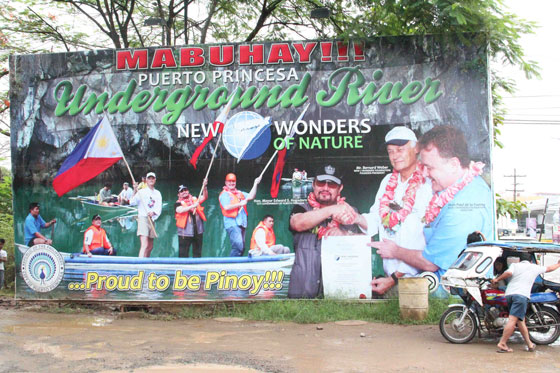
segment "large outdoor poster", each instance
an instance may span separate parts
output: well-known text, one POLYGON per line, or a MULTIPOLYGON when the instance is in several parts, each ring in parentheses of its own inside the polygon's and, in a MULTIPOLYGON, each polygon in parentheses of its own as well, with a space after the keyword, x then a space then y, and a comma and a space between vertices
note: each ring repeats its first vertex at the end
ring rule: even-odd
MULTIPOLYGON (((494 209, 491 188, 491 131, 486 50, 478 35, 464 35, 458 40, 441 40, 437 37, 389 37, 349 43, 333 40, 227 44, 13 56, 10 61, 11 85, 12 166, 14 185, 15 239, 18 244, 16 291, 18 298, 125 300, 210 300, 310 298, 323 297, 321 244, 329 236, 366 235, 371 238, 371 283, 359 298, 390 294, 399 278, 433 273, 435 278, 445 272, 465 245, 468 234, 477 230, 492 237, 494 209)), ((330 266, 336 268, 336 256, 330 266)))

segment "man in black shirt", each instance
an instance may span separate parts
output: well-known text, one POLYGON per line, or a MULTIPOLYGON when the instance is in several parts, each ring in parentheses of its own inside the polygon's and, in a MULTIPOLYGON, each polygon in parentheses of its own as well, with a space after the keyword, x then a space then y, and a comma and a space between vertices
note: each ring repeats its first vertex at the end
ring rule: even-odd
POLYGON ((360 229, 354 223, 358 215, 356 210, 344 201, 340 194, 343 189, 342 177, 333 166, 329 165, 320 168, 315 177, 313 184, 313 190, 309 195, 306 204, 294 206, 290 219, 290 228, 294 237, 294 248, 296 256, 291 273, 288 294, 288 298, 314 298, 323 295, 323 289, 321 275, 321 238, 325 236, 338 236, 359 233, 360 229))

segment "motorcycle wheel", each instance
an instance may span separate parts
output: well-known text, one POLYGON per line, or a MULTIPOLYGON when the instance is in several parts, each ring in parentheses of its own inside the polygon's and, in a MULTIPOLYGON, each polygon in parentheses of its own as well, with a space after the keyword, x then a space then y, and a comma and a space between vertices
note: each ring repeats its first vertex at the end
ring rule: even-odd
POLYGON ((532 342, 541 345, 547 345, 556 341, 560 335, 560 315, 552 308, 544 306, 539 312, 535 313, 530 310, 526 316, 526 324, 529 328, 529 336, 532 342), (541 327, 531 329, 530 327, 541 325, 540 319, 544 320, 544 325, 541 327), (557 325, 546 326, 549 324, 555 324, 557 325))
POLYGON ((473 339, 476 333, 477 325, 474 315, 469 311, 465 316, 462 323, 458 323, 464 310, 463 307, 456 306, 447 309, 441 316, 439 325, 440 331, 444 338, 448 340, 450 343, 461 344, 467 343, 473 339))

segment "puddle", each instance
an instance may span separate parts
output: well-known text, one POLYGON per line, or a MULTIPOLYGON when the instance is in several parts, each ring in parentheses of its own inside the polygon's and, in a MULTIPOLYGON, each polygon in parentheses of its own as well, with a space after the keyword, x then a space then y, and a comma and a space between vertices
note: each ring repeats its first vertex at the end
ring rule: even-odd
POLYGON ((113 319, 100 317, 98 317, 92 322, 92 326, 98 327, 102 327, 112 323, 113 321, 113 319))
POLYGON ((234 366, 214 364, 186 364, 184 365, 167 365, 147 367, 130 370, 113 370, 103 371, 99 373, 173 373, 194 372, 194 373, 201 372, 224 373, 228 372, 249 373, 263 373, 261 371, 240 366, 234 366))
POLYGON ((97 356, 97 353, 84 350, 76 350, 74 345, 55 345, 50 343, 36 342, 29 342, 22 345, 24 350, 30 353, 37 354, 47 354, 51 355, 56 358, 67 361, 77 361, 89 358, 93 358, 97 356))
POLYGON ((15 325, 11 325, 3 328, 4 332, 21 335, 37 334, 38 329, 52 335, 59 335, 68 334, 68 330, 85 329, 92 327, 103 327, 113 323, 114 319, 105 317, 86 317, 84 318, 74 318, 76 319, 68 318, 63 320, 51 322, 47 321, 41 324, 35 323, 23 323, 15 325))

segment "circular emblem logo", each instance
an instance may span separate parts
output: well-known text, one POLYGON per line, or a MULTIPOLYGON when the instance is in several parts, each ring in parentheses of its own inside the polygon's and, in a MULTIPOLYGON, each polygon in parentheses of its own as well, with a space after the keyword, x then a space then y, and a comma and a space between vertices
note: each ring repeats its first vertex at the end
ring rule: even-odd
POLYGON ((64 259, 60 253, 50 245, 42 244, 30 247, 23 256, 21 268, 23 277, 27 285, 36 292, 49 292, 56 288, 62 280, 64 273, 64 259))
POLYGON ((429 292, 432 293, 437 290, 437 289, 439 285, 439 280, 438 275, 432 272, 424 272, 419 275, 421 277, 427 278, 429 283, 429 292))
POLYGON ((271 141, 270 118, 264 118, 260 115, 256 113, 248 111, 244 111, 236 114, 228 120, 224 128, 223 135, 223 141, 227 151, 235 158, 246 160, 254 159, 262 155, 267 149, 271 141))

